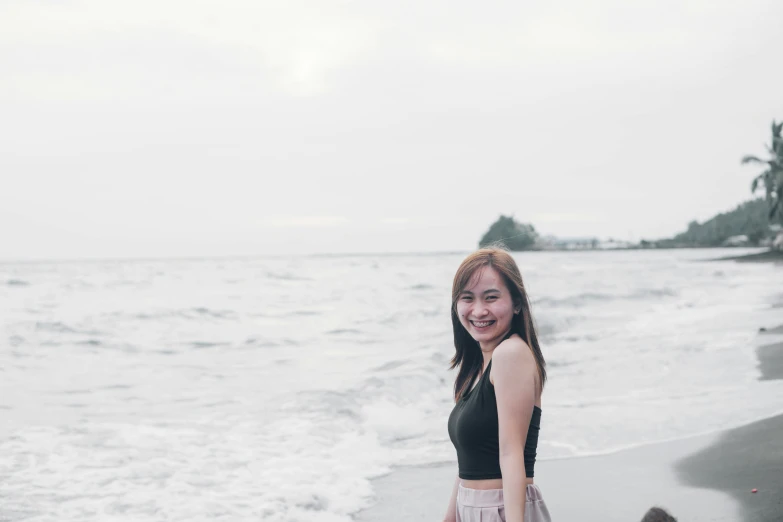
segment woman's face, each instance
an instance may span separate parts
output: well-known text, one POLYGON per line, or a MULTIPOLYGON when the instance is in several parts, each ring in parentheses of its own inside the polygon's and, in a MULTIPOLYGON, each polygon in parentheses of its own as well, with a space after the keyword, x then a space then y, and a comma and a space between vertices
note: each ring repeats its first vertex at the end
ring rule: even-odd
POLYGON ((469 282, 459 295, 456 308, 461 324, 480 345, 483 350, 490 350, 497 346, 510 329, 515 310, 515 306, 511 295, 500 274, 492 266, 486 266, 478 269, 469 282))

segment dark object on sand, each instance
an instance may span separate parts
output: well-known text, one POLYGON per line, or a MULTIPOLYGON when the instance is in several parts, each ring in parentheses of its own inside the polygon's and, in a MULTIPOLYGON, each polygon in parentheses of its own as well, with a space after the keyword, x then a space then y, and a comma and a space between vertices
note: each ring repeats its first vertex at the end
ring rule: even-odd
POLYGON ((641 522, 676 522, 678 521, 662 508, 653 507, 646 513, 641 522))
POLYGON ((766 328, 764 327, 760 327, 759 330, 759 332, 766 332, 766 328))

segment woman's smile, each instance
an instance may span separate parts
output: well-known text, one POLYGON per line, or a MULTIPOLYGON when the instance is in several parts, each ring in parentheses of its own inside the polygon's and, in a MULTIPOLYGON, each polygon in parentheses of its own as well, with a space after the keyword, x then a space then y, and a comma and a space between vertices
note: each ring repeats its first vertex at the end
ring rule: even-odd
POLYGON ((492 320, 486 321, 481 321, 471 320, 470 322, 473 327, 480 331, 485 330, 494 324, 495 324, 496 321, 492 320))

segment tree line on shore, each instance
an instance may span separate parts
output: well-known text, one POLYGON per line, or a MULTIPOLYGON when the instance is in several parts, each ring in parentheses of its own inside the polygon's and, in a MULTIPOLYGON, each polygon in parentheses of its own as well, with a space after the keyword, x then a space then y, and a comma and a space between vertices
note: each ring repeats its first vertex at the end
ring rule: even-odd
MULTIPOLYGON (((781 134, 783 123, 772 121, 772 143, 766 146, 769 157, 765 158, 749 155, 742 158, 741 164, 759 164, 764 166, 764 171, 754 178, 751 187, 751 194, 755 194, 759 188, 763 188, 766 196, 744 202, 731 211, 721 213, 702 223, 691 221, 685 231, 671 238, 655 240, 643 240, 639 243, 629 247, 648 248, 711 247, 724 245, 729 239, 740 237, 750 245, 772 244, 776 235, 783 235, 779 228, 783 225, 783 138, 781 134)), ((513 216, 501 215, 489 228, 479 242, 479 246, 502 243, 511 250, 540 250, 550 246, 543 241, 533 225, 516 221, 513 216)), ((592 240, 593 249, 598 244, 597 240, 592 240)))

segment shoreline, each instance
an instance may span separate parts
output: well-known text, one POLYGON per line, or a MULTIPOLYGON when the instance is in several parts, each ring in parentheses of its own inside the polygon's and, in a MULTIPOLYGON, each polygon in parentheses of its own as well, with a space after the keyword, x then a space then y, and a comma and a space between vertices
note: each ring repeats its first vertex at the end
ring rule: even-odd
MULTIPOLYGON (((724 431, 709 445, 678 461, 675 466, 679 481, 689 487, 703 488, 720 492, 734 500, 740 508, 741 520, 756 522, 773 522, 783 519, 783 436, 783 413, 775 416, 724 431)), ((757 345, 756 350, 760 381, 783 379, 783 341, 757 345)), ((750 262, 783 264, 783 251, 770 251, 725 259, 737 262, 750 262)), ((783 334, 783 323, 773 328, 759 328, 759 336, 783 334)), ((783 296, 770 306, 777 308, 783 307, 783 296)))
MULTIPOLYGON (((680 521, 767 522, 779 521, 783 513, 783 437, 778 443, 775 434, 783 432, 783 413, 732 428, 668 441, 651 443, 603 454, 543 460, 536 466, 536 483, 541 489, 554 520, 640 521, 647 509, 661 506, 680 521), (759 493, 750 492, 756 487, 759 493)), ((375 504, 352 515, 356 522, 430 521, 442 520, 457 470, 454 463, 394 467, 388 474, 371 480, 376 493, 375 504)))
POLYGON ((771 262, 777 264, 783 264, 783 251, 779 250, 768 250, 762 252, 737 256, 731 256, 713 259, 710 261, 726 261, 745 262, 764 263, 771 262))
MULTIPOLYGON (((651 443, 601 454, 538 461, 536 468, 536 479, 555 521, 598 520, 605 522, 639 522, 650 507, 662 507, 680 522, 778 522, 783 519, 783 428, 783 412, 733 428, 674 440, 651 443)), ((372 480, 372 487, 376 494, 373 505, 352 515, 355 522, 438 521, 443 518, 457 469, 454 463, 392 468, 390 473, 372 480)), ((783 334, 783 324, 759 330, 756 351, 760 380, 783 380, 783 341, 763 343, 763 336, 783 334)), ((771 307, 783 308, 783 295, 771 307)))

